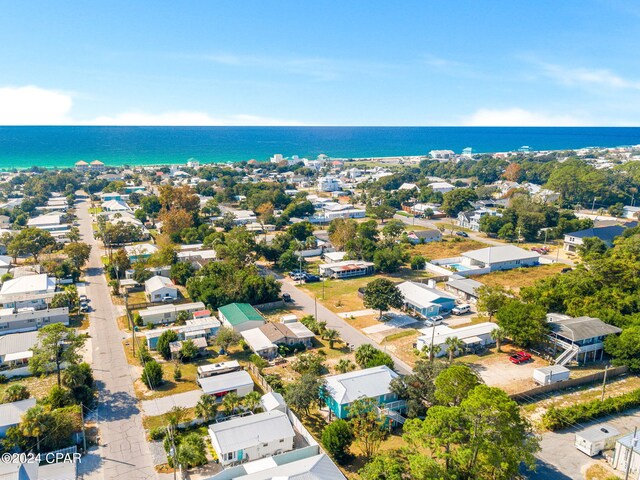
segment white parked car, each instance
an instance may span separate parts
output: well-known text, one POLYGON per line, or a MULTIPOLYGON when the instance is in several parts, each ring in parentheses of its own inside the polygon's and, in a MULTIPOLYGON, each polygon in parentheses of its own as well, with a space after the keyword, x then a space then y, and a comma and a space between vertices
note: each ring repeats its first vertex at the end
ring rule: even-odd
POLYGON ((442 316, 433 316, 435 317, 431 317, 424 321, 427 326, 436 326, 442 324, 442 323, 444 319, 442 316))
POLYGON ((457 306, 452 309, 452 314, 457 315, 463 315, 468 313, 472 310, 471 309, 470 305, 466 304, 465 305, 461 305, 457 306))

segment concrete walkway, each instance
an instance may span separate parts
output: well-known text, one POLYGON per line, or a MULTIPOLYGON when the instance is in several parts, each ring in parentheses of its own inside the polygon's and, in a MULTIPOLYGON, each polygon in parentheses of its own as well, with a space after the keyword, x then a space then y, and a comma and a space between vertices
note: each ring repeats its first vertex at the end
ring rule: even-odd
POLYGON ((172 395, 151 400, 144 400, 141 402, 143 411, 145 416, 157 416, 168 412, 175 406, 190 408, 195 406, 203 393, 200 389, 172 395))
POLYGON ((79 219, 81 240, 92 246, 91 253, 86 272, 86 290, 92 308, 89 314, 90 323, 89 332, 92 338, 93 371, 98 391, 98 425, 100 437, 100 445, 83 458, 78 470, 78 478, 85 479, 157 479, 149 448, 146 441, 142 424, 142 417, 133 389, 133 384, 129 366, 122 347, 122 335, 117 326, 117 310, 112 303, 101 259, 101 249, 98 241, 94 239, 91 220, 88 210, 90 205, 84 193, 78 192, 77 214, 79 219))

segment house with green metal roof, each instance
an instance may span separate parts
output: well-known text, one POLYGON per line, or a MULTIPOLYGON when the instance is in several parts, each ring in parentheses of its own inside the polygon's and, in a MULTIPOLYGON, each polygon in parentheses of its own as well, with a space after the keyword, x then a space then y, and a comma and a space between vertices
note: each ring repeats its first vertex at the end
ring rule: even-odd
POLYGON ((256 309, 249 304, 245 303, 232 303, 219 308, 219 318, 223 326, 233 329, 238 332, 242 332, 250 329, 257 328, 265 324, 265 319, 256 309))

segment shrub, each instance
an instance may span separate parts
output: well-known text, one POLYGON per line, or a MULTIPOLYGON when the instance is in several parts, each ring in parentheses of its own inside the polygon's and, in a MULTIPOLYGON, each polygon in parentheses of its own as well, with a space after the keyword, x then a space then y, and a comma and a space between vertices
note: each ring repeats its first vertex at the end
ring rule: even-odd
POLYGON ((412 271, 413 270, 424 270, 425 264, 426 266, 426 258, 420 255, 417 255, 412 258, 410 263, 412 271))
POLYGON ((354 435, 347 421, 342 419, 338 419, 325 427, 322 433, 322 444, 335 460, 339 463, 343 463, 350 458, 349 452, 349 448, 354 440, 354 435))
POLYGON ((8 381, 8 377, 6 375, 2 374, 0 374, 0 384, 3 384, 7 382, 8 381))
POLYGON ((560 408, 550 407, 543 416, 542 421, 544 427, 552 431, 559 430, 566 428, 574 424, 609 415, 620 413, 629 409, 639 407, 640 405, 640 388, 633 391, 619 396, 607 398, 604 401, 596 400, 560 408))
POLYGON ((269 362, 263 358, 258 355, 254 353, 254 354, 250 355, 249 360, 260 370, 261 370, 269 365, 269 362))
POLYGON ((161 440, 165 437, 167 432, 165 427, 155 427, 151 429, 150 428, 149 435, 150 439, 153 440, 161 440))
POLYGON ((163 381, 163 374, 162 367, 154 360, 153 360, 145 364, 141 378, 142 382, 149 388, 151 389, 155 388, 160 385, 163 381))

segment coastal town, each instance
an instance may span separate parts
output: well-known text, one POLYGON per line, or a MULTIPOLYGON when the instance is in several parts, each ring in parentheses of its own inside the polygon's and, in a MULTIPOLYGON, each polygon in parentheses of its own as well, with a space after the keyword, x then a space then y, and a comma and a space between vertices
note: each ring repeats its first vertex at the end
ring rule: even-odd
POLYGON ((40 455, 46 462, 2 462, 0 472, 31 479, 176 478, 219 480, 289 478, 340 479, 594 479, 637 478, 640 473, 637 427, 640 423, 639 221, 640 146, 538 152, 528 147, 502 153, 434 150, 423 156, 354 159, 273 155, 269 160, 211 164, 191 159, 180 165, 110 166, 98 160, 78 160, 72 168, 46 170, 38 167, 0 172, 0 448, 4 459, 40 455))

